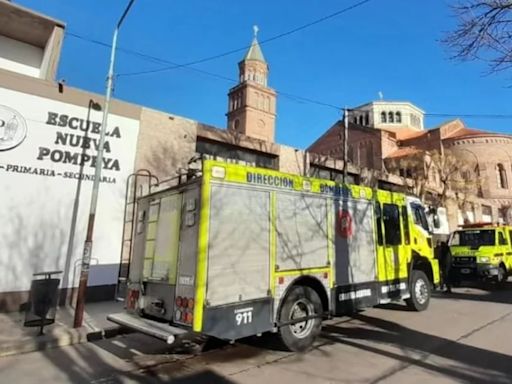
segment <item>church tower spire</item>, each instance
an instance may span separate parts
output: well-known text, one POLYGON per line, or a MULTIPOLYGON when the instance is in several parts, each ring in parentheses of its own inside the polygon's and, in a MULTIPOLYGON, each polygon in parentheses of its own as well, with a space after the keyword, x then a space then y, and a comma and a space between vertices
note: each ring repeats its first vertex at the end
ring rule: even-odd
POLYGON ((227 117, 228 123, 228 130, 266 141, 273 142, 274 138, 276 109, 276 92, 267 86, 269 68, 257 39, 258 27, 254 26, 254 35, 251 45, 244 58, 238 63, 239 71, 239 84, 229 90, 228 97, 229 101, 227 117))

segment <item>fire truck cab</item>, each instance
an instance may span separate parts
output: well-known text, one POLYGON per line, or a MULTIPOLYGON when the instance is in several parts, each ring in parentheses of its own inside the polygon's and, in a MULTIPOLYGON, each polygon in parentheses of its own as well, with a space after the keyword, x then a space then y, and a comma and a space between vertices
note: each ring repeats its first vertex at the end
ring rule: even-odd
POLYGON ((512 272, 512 226, 500 225, 489 223, 477 223, 462 226, 460 229, 452 233, 450 237, 449 244, 452 255, 452 277, 458 280, 463 280, 480 279, 493 280, 499 283, 503 283, 512 272))

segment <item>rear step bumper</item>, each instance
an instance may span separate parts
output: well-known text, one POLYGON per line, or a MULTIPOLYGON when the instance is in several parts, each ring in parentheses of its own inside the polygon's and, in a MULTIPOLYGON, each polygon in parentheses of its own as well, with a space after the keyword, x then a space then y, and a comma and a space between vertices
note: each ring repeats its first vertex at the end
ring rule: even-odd
POLYGON ((108 320, 117 324, 165 341, 168 345, 174 343, 176 336, 189 333, 189 331, 163 323, 148 319, 132 314, 121 312, 122 313, 111 314, 107 316, 108 320))

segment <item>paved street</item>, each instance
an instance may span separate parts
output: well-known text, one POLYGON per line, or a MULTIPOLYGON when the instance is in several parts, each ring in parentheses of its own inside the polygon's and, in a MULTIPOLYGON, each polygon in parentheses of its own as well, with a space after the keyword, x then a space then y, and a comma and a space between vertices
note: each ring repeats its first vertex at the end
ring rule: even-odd
POLYGON ((439 383, 463 382, 472 383, 510 383, 512 379, 512 284, 507 290, 489 291, 466 288, 456 289, 452 295, 437 294, 428 311, 423 313, 408 312, 400 305, 368 310, 353 317, 337 319, 326 324, 322 338, 313 351, 305 354, 291 354, 262 347, 262 340, 248 340, 233 346, 225 346, 196 356, 169 350, 163 343, 137 334, 124 335, 108 340, 15 356, 0 359, 0 382, 33 383, 37 382, 76 383, 84 382, 103 383, 159 382, 186 383, 260 383, 264 382, 295 383, 439 383))

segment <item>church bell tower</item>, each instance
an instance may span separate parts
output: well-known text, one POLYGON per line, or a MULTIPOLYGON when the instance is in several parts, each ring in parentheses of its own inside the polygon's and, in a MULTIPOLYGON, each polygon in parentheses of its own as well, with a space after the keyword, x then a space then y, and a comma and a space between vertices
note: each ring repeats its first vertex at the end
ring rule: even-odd
POLYGON ((254 25, 254 36, 250 48, 242 61, 238 63, 239 71, 239 83, 228 91, 228 111, 227 115, 228 125, 228 130, 262 140, 274 143, 276 108, 276 92, 267 85, 269 68, 265 60, 257 39, 258 28, 254 25))

